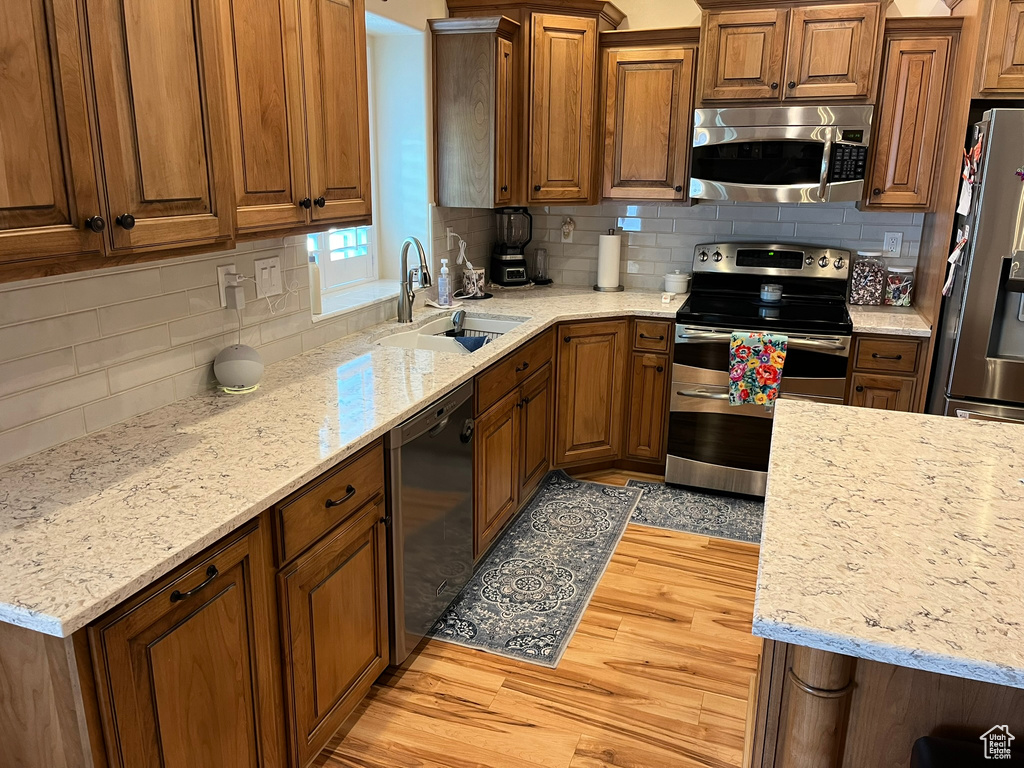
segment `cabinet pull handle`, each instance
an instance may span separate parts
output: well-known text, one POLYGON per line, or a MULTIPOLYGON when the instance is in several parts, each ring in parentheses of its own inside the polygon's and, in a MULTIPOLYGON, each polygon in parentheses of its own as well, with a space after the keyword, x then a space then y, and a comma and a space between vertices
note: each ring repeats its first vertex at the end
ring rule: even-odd
POLYGON ((119 215, 115 219, 115 223, 119 226, 126 230, 130 230, 134 228, 136 224, 136 220, 134 216, 128 213, 119 215))
POLYGON ((656 370, 658 373, 662 373, 664 371, 664 367, 660 365, 658 366, 657 366, 656 370))
POLYGON ((654 336, 648 336, 641 332, 639 335, 639 339, 647 339, 651 340, 664 341, 665 337, 664 335, 654 336))
POLYGON ((207 578, 201 583, 192 589, 186 592, 176 590, 169 596, 172 603, 178 602, 194 595, 210 584, 219 574, 217 567, 212 564, 206 570, 207 578))
POLYGON ((535 185, 534 187, 534 191, 538 192, 542 189, 541 185, 535 185))
POLYGON ((507 193, 509 189, 508 185, 503 185, 500 190, 501 192, 506 193, 507 193))
POLYGON ((93 216, 85 219, 85 227, 95 233, 100 233, 104 231, 106 226, 105 220, 100 216, 93 216))
POLYGON ((524 401, 522 400, 516 404, 517 409, 522 409, 524 405, 524 401))
POLYGON ((310 197, 306 197, 299 201, 298 205, 302 208, 307 210, 311 209, 312 205, 312 201, 310 197))
POLYGON ((338 500, 327 499, 325 502, 325 508, 330 508, 341 505, 353 497, 357 490, 351 485, 346 486, 346 494, 338 500))
POLYGON ((527 397, 524 397, 522 401, 523 405, 527 405, 530 403, 531 399, 528 395, 527 397))
POLYGON ((770 86, 772 90, 777 90, 779 86, 779 82, 772 82, 770 86))
POLYGON ((884 355, 877 353, 872 353, 872 358, 876 359, 893 360, 902 360, 902 354, 898 354, 894 356, 890 355, 884 355))
POLYGON ((863 387, 859 384, 853 389, 855 389, 859 392, 863 392, 864 391, 864 387, 863 387))
POLYGON ((522 365, 515 368, 515 372, 520 373, 525 372, 529 367, 529 361, 522 363, 522 365))
POLYGON ((314 204, 319 208, 323 209, 326 205, 326 200, 325 196, 320 196, 314 200, 314 204))

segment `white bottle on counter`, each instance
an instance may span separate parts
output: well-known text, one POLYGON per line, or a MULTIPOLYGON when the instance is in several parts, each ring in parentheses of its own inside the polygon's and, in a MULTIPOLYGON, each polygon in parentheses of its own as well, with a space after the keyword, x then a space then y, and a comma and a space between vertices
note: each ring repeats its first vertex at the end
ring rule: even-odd
POLYGON ((441 265, 442 265, 438 282, 438 304, 443 307, 451 306, 452 302, 452 298, 448 261, 447 259, 441 259, 441 265))
POLYGON ((309 277, 311 304, 311 311, 313 315, 318 315, 322 314, 322 300, 320 271, 314 255, 310 255, 308 259, 309 277))

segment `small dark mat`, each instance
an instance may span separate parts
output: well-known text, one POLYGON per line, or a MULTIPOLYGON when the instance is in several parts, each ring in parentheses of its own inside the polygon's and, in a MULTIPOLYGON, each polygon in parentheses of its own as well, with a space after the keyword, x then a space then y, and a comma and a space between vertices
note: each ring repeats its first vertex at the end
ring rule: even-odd
POLYGON ((631 520, 635 524, 752 543, 760 543, 763 514, 763 501, 698 492, 654 482, 630 480, 626 487, 642 490, 643 494, 631 520))

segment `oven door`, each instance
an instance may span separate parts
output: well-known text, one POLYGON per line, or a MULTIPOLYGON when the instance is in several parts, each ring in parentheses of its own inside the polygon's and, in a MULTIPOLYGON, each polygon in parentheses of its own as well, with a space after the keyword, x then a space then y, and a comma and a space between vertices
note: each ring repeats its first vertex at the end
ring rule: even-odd
MULTIPOLYGON (((677 329, 671 395, 666 482, 725 492, 764 496, 771 442, 773 410, 755 404, 731 406, 728 399, 729 386, 728 369, 731 330, 679 325, 677 329)), ((843 404, 850 345, 849 336, 790 335, 779 398, 843 404)))

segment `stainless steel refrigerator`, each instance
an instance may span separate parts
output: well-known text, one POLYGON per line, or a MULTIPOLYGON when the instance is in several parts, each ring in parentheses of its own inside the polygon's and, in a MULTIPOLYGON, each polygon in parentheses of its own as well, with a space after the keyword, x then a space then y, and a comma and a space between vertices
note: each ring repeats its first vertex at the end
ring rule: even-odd
POLYGON ((982 140, 982 153, 967 224, 970 228, 965 263, 957 270, 950 295, 945 299, 936 366, 929 406, 930 412, 965 418, 1024 420, 1024 109, 997 108, 986 111, 974 130, 982 140))

